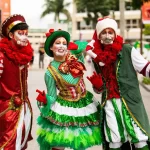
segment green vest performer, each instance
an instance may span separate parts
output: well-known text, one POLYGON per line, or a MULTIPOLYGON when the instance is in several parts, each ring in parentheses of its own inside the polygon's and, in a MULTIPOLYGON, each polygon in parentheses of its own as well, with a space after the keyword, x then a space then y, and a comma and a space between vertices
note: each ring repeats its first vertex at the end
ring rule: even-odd
MULTIPOLYGON (((99 19, 96 25, 96 29, 92 40, 88 44, 86 48, 87 53, 92 57, 94 65, 96 71, 91 77, 87 77, 91 82, 93 86, 95 92, 102 93, 102 101, 101 103, 103 116, 102 117, 103 122, 101 128, 104 134, 104 149, 115 150, 119 150, 123 149, 123 144, 127 143, 131 144, 134 149, 139 150, 149 150, 148 144, 150 137, 150 129, 149 122, 142 99, 141 94, 139 88, 139 84, 136 71, 137 72, 147 77, 150 77, 150 62, 144 59, 142 55, 133 47, 129 44, 124 44, 121 36, 117 35, 117 31, 118 27, 116 21, 110 18, 106 17, 106 18, 99 19)), ((129 147, 124 150, 130 150, 130 147, 129 147)))
POLYGON ((83 72, 85 69, 83 62, 83 55, 82 51, 85 50, 87 43, 80 42, 74 43, 70 42, 70 35, 68 32, 61 30, 54 31, 54 29, 50 29, 46 35, 47 37, 44 48, 47 55, 54 58, 50 63, 45 73, 45 81, 47 89, 47 93, 36 90, 40 93, 37 97, 38 106, 40 110, 41 114, 37 119, 39 127, 38 132, 38 138, 37 140, 40 146, 40 150, 57 150, 61 150, 67 148, 67 147, 76 150, 84 150, 89 147, 96 145, 100 145, 102 142, 101 138, 100 125, 100 110, 100 105, 95 101, 93 96, 90 92, 86 90, 85 84, 83 78, 83 72))

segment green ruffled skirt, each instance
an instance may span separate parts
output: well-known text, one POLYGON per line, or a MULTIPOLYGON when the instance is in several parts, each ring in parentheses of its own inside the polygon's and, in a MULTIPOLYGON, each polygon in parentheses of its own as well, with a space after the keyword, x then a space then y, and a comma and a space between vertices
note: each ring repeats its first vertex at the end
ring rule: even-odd
POLYGON ((40 150, 48 150, 53 147, 63 147, 70 148, 76 150, 83 150, 89 147, 91 147, 95 145, 99 145, 102 143, 100 127, 100 106, 97 102, 93 102, 93 95, 89 92, 87 92, 86 96, 78 101, 79 102, 72 102, 66 101, 58 97, 56 101, 49 111, 48 115, 46 117, 42 116, 42 115, 38 117, 37 122, 40 127, 37 132, 38 136, 37 140, 40 146, 40 150))

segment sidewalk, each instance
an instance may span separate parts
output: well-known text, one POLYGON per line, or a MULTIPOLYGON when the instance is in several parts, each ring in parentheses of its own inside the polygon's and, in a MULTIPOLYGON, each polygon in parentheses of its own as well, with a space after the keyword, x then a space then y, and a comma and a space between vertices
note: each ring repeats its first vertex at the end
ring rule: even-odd
POLYGON ((142 82, 143 76, 140 74, 138 74, 139 83, 146 91, 150 92, 150 85, 143 84, 142 82))
POLYGON ((39 55, 40 54, 36 53, 34 55, 34 59, 32 67, 31 65, 29 69, 32 70, 42 70, 46 69, 48 65, 52 60, 53 59, 45 54, 44 57, 44 68, 42 69, 43 68, 39 68, 39 55))

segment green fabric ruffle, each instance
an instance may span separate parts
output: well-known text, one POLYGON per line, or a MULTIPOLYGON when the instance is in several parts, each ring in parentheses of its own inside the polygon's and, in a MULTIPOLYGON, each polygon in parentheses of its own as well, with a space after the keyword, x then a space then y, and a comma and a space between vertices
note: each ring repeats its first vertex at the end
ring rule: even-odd
MULTIPOLYGON (((64 115, 60 115, 52 111, 51 110, 48 117, 45 117, 46 120, 55 124, 62 126, 82 126, 80 127, 91 125, 98 125, 99 123, 100 113, 97 112, 92 114, 88 116, 76 117, 64 115)), ((44 117, 41 116, 40 117, 39 115, 38 120, 41 120, 39 119, 44 117)))
POLYGON ((44 121, 43 126, 43 130, 42 128, 38 129, 37 134, 38 134, 38 138, 37 140, 39 144, 41 149, 39 150, 48 150, 52 147, 57 147, 55 146, 64 147, 73 148, 74 150, 78 150, 85 149, 92 146, 96 145, 100 145, 102 143, 100 128, 99 126, 91 126, 82 128, 76 127, 62 127, 48 123, 49 122, 44 121))
MULTIPOLYGON (((77 116, 79 117, 64 115, 63 113, 62 115, 57 113, 50 109, 50 107, 49 100, 47 104, 47 105, 42 107, 41 111, 42 113, 38 120, 41 120, 40 118, 43 117, 49 122, 51 122, 60 126, 82 126, 80 127, 91 125, 97 125, 99 124, 100 112, 100 105, 97 106, 97 112, 93 113, 94 114, 90 114, 87 116, 77 116), (48 109, 49 107, 49 111, 48 109)), ((80 99, 79 101, 75 102, 66 101, 58 97, 56 101, 62 106, 67 107, 78 108, 82 108, 94 102, 92 101, 93 95, 89 92, 88 91, 85 97, 80 99)), ((43 123, 38 121, 38 124, 41 125, 43 123)))

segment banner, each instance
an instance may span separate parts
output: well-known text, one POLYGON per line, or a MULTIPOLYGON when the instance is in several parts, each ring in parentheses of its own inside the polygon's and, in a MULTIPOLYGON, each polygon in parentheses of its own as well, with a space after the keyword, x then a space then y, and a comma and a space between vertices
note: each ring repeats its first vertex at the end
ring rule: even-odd
POLYGON ((143 24, 150 24, 150 2, 147 2, 143 4, 142 9, 142 18, 143 24))
POLYGON ((10 7, 10 0, 0 0, 0 4, 1 16, 1 22, 5 21, 4 20, 10 16, 10 10, 11 12, 10 7))

